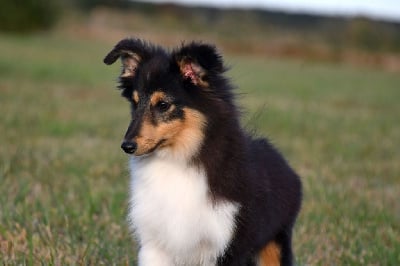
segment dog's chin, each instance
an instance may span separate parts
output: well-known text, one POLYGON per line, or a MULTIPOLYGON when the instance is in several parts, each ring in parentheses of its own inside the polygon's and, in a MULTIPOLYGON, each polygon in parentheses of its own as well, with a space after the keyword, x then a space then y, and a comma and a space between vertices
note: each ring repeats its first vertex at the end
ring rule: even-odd
POLYGON ((152 150, 140 151, 136 152, 132 154, 131 155, 131 156, 139 158, 143 158, 148 157, 152 155, 156 152, 156 149, 150 149, 152 150))
POLYGON ((154 153, 145 153, 143 154, 130 154, 130 157, 140 160, 141 159, 143 159, 151 157, 153 154, 154 153))

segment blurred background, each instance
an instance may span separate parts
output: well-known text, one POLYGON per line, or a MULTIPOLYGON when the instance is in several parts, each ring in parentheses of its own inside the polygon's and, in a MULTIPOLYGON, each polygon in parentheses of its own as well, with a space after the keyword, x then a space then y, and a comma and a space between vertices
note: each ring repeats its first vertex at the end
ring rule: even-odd
POLYGON ((152 1, 104 0, 58 0, 49 2, 42 0, 28 0, 23 2, 2 0, 2 8, 0 12, 0 28, 3 32, 16 33, 28 33, 52 30, 62 34, 80 34, 87 38, 111 40, 133 35, 173 45, 182 40, 193 39, 209 40, 218 43, 226 52, 246 54, 255 54, 282 57, 291 57, 338 62, 347 62, 364 65, 373 65, 390 70, 400 70, 399 56, 400 46, 400 4, 392 0, 378 1, 326 1, 322 4, 318 1, 296 0, 275 1, 271 0, 233 1, 216 1, 204 0, 191 1, 179 0, 170 2, 157 0, 152 1))
POLYGON ((129 106, 120 96, 115 84, 120 70, 119 65, 105 66, 101 60, 120 39, 130 36, 139 37, 170 48, 180 45, 183 41, 198 40, 216 44, 231 69, 227 74, 238 88, 238 102, 244 109, 243 123, 246 127, 270 138, 289 160, 302 177, 304 188, 304 204, 295 230, 294 245, 298 265, 398 265, 400 261, 400 104, 400 4, 397 0, 374 1, 304 1, 298 0, 272 1, 184 1, 70 0, 28 0, 22 1, 0 0, 0 262, 5 265, 136 265, 136 247, 128 229, 126 219, 129 177, 126 157, 119 147, 129 120, 129 106))

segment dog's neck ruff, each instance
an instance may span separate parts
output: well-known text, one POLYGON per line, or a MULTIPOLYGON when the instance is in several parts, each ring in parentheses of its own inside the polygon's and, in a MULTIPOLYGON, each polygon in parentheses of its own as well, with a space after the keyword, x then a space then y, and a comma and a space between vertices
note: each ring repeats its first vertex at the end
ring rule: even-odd
POLYGON ((157 257, 162 256, 166 258, 163 265, 215 265, 217 258, 222 255, 231 239, 235 229, 235 217, 239 209, 238 204, 227 202, 213 202, 209 197, 209 189, 205 172, 201 166, 189 164, 185 161, 179 161, 165 156, 150 156, 145 158, 138 158, 132 157, 130 162, 131 174, 131 193, 129 217, 133 229, 139 239, 141 247, 139 258, 146 265, 157 265, 157 257))

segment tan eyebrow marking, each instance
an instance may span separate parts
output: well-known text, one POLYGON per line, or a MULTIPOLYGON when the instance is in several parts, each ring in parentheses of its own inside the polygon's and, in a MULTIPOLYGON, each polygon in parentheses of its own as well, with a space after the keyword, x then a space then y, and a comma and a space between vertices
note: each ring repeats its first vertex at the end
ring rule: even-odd
POLYGON ((132 98, 136 104, 139 102, 139 96, 137 90, 134 90, 132 96, 132 98))
POLYGON ((157 91, 155 92, 151 95, 150 102, 152 106, 154 106, 160 101, 165 99, 166 97, 165 93, 160 91, 157 91))

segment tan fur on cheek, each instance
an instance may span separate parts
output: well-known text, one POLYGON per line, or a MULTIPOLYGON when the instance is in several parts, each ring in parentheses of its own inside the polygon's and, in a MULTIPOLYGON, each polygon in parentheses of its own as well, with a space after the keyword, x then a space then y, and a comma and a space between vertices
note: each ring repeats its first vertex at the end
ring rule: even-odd
POLYGON ((147 153, 154 149, 157 145, 161 146, 158 148, 170 148, 169 150, 173 152, 175 156, 177 156, 188 159, 198 152, 204 137, 203 129, 206 123, 205 117, 199 112, 193 109, 188 108, 184 108, 184 119, 177 119, 172 121, 160 123, 156 126, 154 125, 146 119, 144 120, 139 135, 135 138, 138 148, 134 155, 142 155, 147 153))
POLYGON ((204 136, 203 130, 206 124, 206 118, 199 112, 193 109, 187 108, 183 108, 185 116, 179 129, 179 132, 176 133, 170 141, 173 149, 172 150, 176 155, 185 157, 185 158, 189 159, 189 157, 195 155, 199 150, 201 146, 204 136))
POLYGON ((142 125, 139 135, 135 138, 138 148, 135 154, 140 155, 147 153, 153 149, 162 141, 164 142, 159 147, 165 147, 171 145, 171 140, 178 132, 182 130, 183 121, 179 120, 175 120, 167 123, 161 123, 157 126, 155 126, 149 122, 150 121, 145 120, 142 125))

